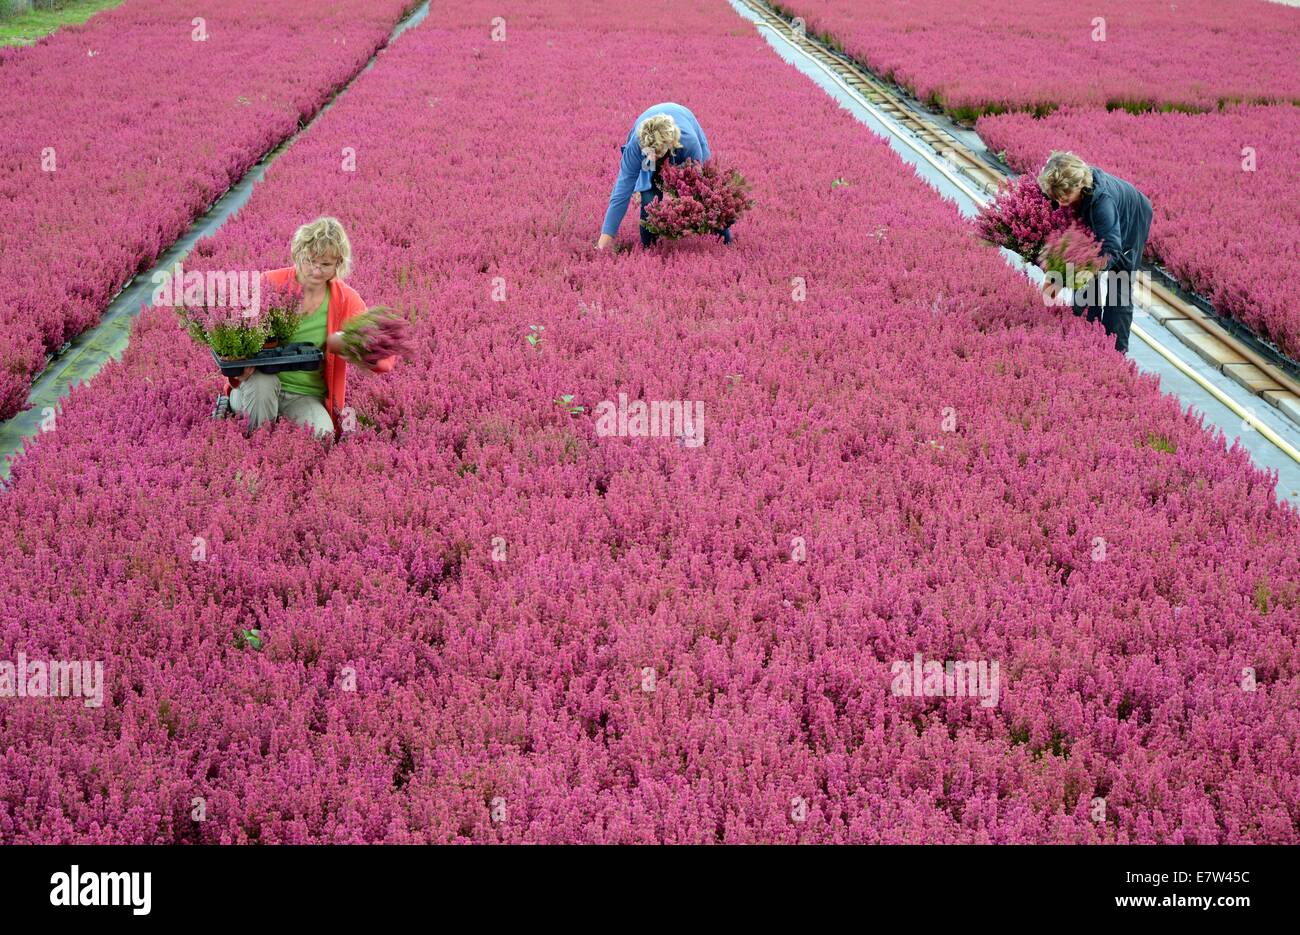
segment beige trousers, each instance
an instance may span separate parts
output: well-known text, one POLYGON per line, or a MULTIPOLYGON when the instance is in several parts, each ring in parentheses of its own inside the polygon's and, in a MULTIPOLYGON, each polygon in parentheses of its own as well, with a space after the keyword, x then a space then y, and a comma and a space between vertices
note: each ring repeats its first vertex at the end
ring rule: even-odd
POLYGON ((320 397, 286 392, 277 375, 255 372, 230 393, 231 410, 247 413, 249 432, 253 431, 263 423, 283 416, 296 423, 310 428, 319 438, 332 437, 334 433, 333 421, 320 397))

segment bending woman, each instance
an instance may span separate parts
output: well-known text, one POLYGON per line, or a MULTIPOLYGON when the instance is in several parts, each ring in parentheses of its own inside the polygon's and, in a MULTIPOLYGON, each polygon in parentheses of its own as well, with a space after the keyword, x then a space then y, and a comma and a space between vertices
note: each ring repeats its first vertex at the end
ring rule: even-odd
MULTIPOLYGON (((604 249, 614 238, 627 210, 633 192, 641 193, 641 242, 645 247, 657 241, 657 236, 647 231, 644 225, 648 205, 661 196, 660 170, 666 160, 677 166, 689 159, 705 162, 711 155, 707 139, 695 116, 684 106, 670 102, 656 105, 639 116, 623 147, 618 176, 611 194, 601 233, 596 245, 597 249, 604 249)), ((732 242, 729 228, 718 233, 725 243, 732 242)))
MULTIPOLYGON (((310 343, 325 350, 323 368, 315 371, 288 371, 273 375, 247 368, 236 378, 231 378, 230 405, 233 410, 247 414, 249 433, 262 424, 282 416, 312 429, 318 437, 339 436, 345 395, 347 362, 339 356, 342 324, 367 309, 359 294, 340 278, 351 270, 351 245, 339 220, 324 216, 297 229, 291 244, 292 266, 263 273, 264 281, 271 287, 297 286, 301 291, 300 313, 304 316, 289 341, 310 343)), ((396 364, 396 356, 383 359, 371 372, 388 372, 396 364)))
MULTIPOLYGON (((1087 321, 1101 320, 1106 334, 1115 337, 1115 350, 1127 353, 1133 314, 1132 301, 1153 216, 1151 201, 1130 183, 1086 163, 1073 153, 1057 151, 1051 154, 1038 178, 1040 190, 1058 204, 1073 208, 1083 223, 1101 243, 1105 267, 1080 294, 1063 295, 1061 299, 1075 307, 1074 315, 1087 314, 1087 321)), ((1048 299, 1056 299, 1056 284, 1049 280, 1044 283, 1043 290, 1048 299)))

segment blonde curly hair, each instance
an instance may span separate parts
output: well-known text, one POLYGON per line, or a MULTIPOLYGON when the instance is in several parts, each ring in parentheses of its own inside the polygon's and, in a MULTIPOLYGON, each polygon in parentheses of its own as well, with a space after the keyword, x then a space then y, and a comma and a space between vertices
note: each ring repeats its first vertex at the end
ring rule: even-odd
POLYGON ((295 232, 291 245, 291 255, 295 265, 299 265, 304 261, 315 261, 337 257, 338 264, 335 270, 335 277, 345 278, 351 270, 352 251, 349 239, 341 223, 337 218, 324 216, 303 225, 295 232))
POLYGON ((1091 188, 1093 181, 1092 170, 1082 159, 1070 152, 1054 151, 1049 157, 1038 177, 1039 188, 1049 199, 1060 201, 1077 191, 1091 188))
POLYGON ((673 151, 681 146, 681 132, 671 115, 659 114, 647 118, 638 128, 638 141, 643 151, 648 150, 658 155, 673 151))

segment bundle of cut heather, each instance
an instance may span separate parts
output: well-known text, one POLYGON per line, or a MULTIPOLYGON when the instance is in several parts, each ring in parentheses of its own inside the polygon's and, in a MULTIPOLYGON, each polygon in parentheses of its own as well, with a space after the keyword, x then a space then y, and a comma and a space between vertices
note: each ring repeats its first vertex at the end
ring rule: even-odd
POLYGON ((1031 261, 1037 258, 1052 235, 1069 228, 1077 219, 1070 208, 1054 205, 1041 191, 1034 176, 1027 173, 1000 187, 998 194, 993 201, 981 207, 975 223, 981 236, 992 243, 1010 250, 1031 261))
POLYGON ((644 226, 650 233, 669 239, 676 239, 689 234, 705 234, 726 230, 746 211, 753 206, 745 180, 736 170, 720 168, 713 159, 704 163, 688 160, 679 165, 664 165, 661 175, 662 197, 648 207, 644 226))
POLYGON ((1090 231, 1076 223, 1049 236, 1038 256, 1038 264, 1050 278, 1055 275, 1066 289, 1080 289, 1103 267, 1101 244, 1090 231))
POLYGON ((393 356, 406 356, 409 352, 408 326, 406 319, 388 307, 375 307, 348 320, 343 326, 342 335, 343 348, 339 355, 351 363, 373 368, 384 359, 393 356))

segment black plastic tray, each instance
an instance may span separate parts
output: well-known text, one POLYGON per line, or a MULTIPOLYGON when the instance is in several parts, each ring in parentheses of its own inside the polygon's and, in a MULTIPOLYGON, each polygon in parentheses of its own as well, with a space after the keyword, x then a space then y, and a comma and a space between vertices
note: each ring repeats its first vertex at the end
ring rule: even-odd
POLYGON ((321 349, 309 343, 293 343, 265 349, 248 359, 225 359, 218 357, 213 350, 214 359, 224 376, 238 376, 247 366, 253 366, 260 372, 272 374, 288 371, 310 371, 320 369, 323 363, 324 355, 321 349))

